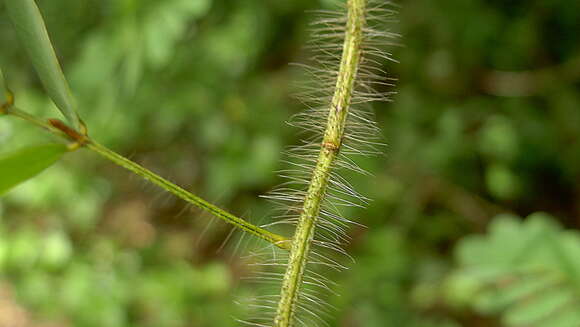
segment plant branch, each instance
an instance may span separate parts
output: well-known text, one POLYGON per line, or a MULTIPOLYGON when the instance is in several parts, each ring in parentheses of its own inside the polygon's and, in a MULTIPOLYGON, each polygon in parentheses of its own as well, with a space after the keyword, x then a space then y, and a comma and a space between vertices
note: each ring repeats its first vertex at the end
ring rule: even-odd
POLYGON ((98 143, 91 139, 83 133, 78 132, 59 120, 53 119, 46 121, 37 118, 21 110, 13 108, 5 108, 4 113, 17 117, 44 129, 57 136, 65 138, 74 142, 68 146, 72 150, 82 147, 86 148, 158 186, 164 190, 209 213, 245 231, 269 242, 283 249, 290 250, 290 240, 283 236, 273 233, 253 224, 226 211, 189 192, 184 189, 149 170, 113 151, 98 143))
POLYGON ((53 134, 60 137, 68 139, 68 136, 63 132, 49 123, 36 117, 31 115, 26 112, 15 107, 6 107, 2 113, 7 115, 11 115, 20 119, 24 120, 53 134))
POLYGON ((147 169, 101 145, 89 139, 86 147, 118 165, 134 173, 191 204, 214 215, 219 218, 247 232, 265 240, 283 249, 290 249, 290 243, 288 239, 280 235, 275 234, 266 230, 232 214, 212 204, 174 184, 147 169))
POLYGON ((361 58, 363 34, 365 23, 366 0, 348 0, 348 16, 340 68, 323 139, 316 165, 311 177, 308 190, 304 200, 302 211, 292 244, 288 266, 284 277, 280 299, 274 324, 277 327, 289 327, 293 324, 300 287, 303 279, 312 241, 314 236, 314 232, 321 206, 325 196, 332 168, 341 146, 346 122, 361 58))

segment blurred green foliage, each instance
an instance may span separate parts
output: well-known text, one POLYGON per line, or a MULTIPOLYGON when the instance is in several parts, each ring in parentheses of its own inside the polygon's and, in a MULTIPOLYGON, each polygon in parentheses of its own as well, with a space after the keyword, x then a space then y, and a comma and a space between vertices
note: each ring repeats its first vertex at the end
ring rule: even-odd
MULTIPOLYGON (((350 271, 335 275, 340 296, 328 299, 337 308, 328 319, 332 326, 519 326, 527 316, 513 313, 518 297, 498 293, 478 275, 461 280, 461 266, 483 271, 500 267, 499 260, 536 229, 558 238, 561 232, 576 238, 576 231, 562 232, 555 222, 574 230, 580 223, 580 2, 565 0, 494 1, 475 0, 403 0, 395 29, 403 35, 401 46, 392 49, 400 64, 384 63, 385 68, 399 79, 393 103, 373 106, 388 146, 384 157, 368 158, 359 163, 374 174, 372 178, 352 176, 349 181, 361 192, 374 200, 366 210, 350 209, 344 213, 369 227, 351 229, 352 241, 347 250, 357 260, 350 271), (553 218, 493 221, 490 234, 476 242, 470 234, 483 233, 497 214, 511 212, 523 217, 538 211, 549 212, 553 218), (483 286, 491 288, 477 296, 464 293, 483 286)), ((280 181, 273 172, 284 167, 282 150, 302 137, 284 121, 304 107, 290 97, 294 83, 303 77, 286 64, 304 60, 310 10, 327 6, 328 1, 229 0, 60 0, 37 1, 91 136, 208 199, 258 223, 271 221, 271 206, 258 198, 280 181)), ((57 326, 237 326, 234 318, 254 314, 233 302, 257 292, 242 281, 252 273, 244 256, 247 242, 233 239, 220 249, 230 230, 87 152, 66 156, 63 161, 0 199, 0 306, 11 314, 0 316, 0 326, 37 326, 47 321, 57 326)), ((56 116, 0 4, 0 65, 20 107, 43 117, 56 116)), ((0 122, 0 153, 47 140, 49 136, 23 123, 3 118, 0 122)), ((527 277, 510 285, 525 283, 543 283, 544 279, 527 277)), ((550 247, 546 237, 538 238, 539 248, 550 247)), ((533 265, 537 257, 525 256, 522 260, 533 265)))
POLYGON ((473 305, 477 311, 488 314, 501 314, 504 326, 577 326, 580 322, 580 312, 577 305, 580 300, 580 285, 579 281, 580 263, 578 256, 580 249, 580 234, 576 231, 564 231, 548 215, 537 213, 528 217, 525 222, 518 221, 518 217, 504 215, 497 217, 489 227, 489 236, 470 236, 460 242, 457 249, 458 270, 451 275, 445 287, 449 295, 449 302, 458 306, 473 305))

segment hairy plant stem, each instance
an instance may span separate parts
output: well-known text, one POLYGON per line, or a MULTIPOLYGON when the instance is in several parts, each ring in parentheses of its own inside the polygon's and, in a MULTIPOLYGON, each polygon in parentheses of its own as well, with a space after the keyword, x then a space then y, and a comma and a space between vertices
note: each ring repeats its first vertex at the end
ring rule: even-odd
POLYGON ((232 214, 214 205, 174 184, 149 170, 96 142, 84 134, 69 127, 59 120, 52 119, 48 121, 44 121, 16 108, 12 108, 6 109, 3 113, 17 117, 44 129, 58 136, 74 142, 68 146, 70 150, 75 150, 81 147, 86 148, 94 152, 120 166, 130 171, 170 193, 203 210, 204 210, 244 231, 254 235, 271 243, 282 249, 289 250, 291 242, 285 237, 266 230, 232 214))
POLYGON ((317 162, 312 174, 308 189, 293 240, 288 265, 284 277, 276 317, 274 323, 275 327, 288 327, 293 326, 298 297, 304 275, 316 224, 323 200, 324 200, 332 168, 341 146, 347 117, 354 89, 361 57, 363 36, 363 31, 365 24, 366 0, 348 0, 348 15, 342 57, 335 90, 331 103, 325 131, 317 162))
POLYGON ((289 249, 290 243, 288 239, 280 235, 275 234, 255 225, 224 210, 185 190, 143 167, 97 143, 93 141, 91 141, 85 145, 89 149, 132 172, 193 205, 212 214, 217 217, 247 232, 265 240, 283 249, 289 249))

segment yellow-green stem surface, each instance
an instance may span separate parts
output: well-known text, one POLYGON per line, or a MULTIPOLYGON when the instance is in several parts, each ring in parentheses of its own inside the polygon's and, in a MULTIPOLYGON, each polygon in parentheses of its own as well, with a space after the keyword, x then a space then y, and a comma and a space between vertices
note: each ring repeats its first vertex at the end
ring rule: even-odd
POLYGON ((366 0, 348 0, 348 18, 341 62, 334 95, 331 104, 325 132, 319 155, 310 182, 293 240, 287 269, 283 281, 280 300, 274 324, 275 327, 289 327, 293 325, 299 292, 301 286, 318 216, 320 212, 321 204, 325 196, 332 168, 341 146, 346 121, 354 89, 361 57, 363 34, 365 24, 366 0))

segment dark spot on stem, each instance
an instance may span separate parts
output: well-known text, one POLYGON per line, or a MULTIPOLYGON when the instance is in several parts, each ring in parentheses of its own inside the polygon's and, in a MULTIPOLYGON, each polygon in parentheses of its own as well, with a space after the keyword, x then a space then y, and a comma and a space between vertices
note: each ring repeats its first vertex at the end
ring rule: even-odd
POLYGON ((87 143, 88 142, 88 138, 84 135, 73 129, 60 120, 56 119, 49 119, 48 121, 50 125, 61 131, 68 136, 71 140, 76 142, 81 146, 87 143))

